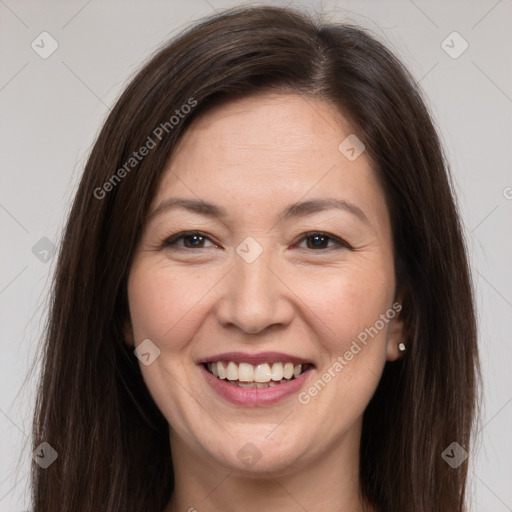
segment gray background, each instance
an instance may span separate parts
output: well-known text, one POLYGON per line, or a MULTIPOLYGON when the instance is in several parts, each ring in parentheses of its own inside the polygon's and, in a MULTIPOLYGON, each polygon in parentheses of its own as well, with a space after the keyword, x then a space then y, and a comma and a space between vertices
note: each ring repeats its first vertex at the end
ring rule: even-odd
MULTIPOLYGON (((2 236, 0 278, 0 511, 20 511, 28 508, 28 484, 30 423, 37 366, 29 373, 36 355, 46 311, 49 277, 53 271, 52 244, 57 244, 76 185, 88 153, 108 110, 129 78, 158 45, 195 20, 221 8, 242 4, 234 1, 206 0, 155 2, 70 1, 52 2, 0 0, 0 68, 1 153, 0 224, 2 236), (30 45, 45 30, 59 43, 56 51, 44 60, 30 45)), ((512 325, 511 227, 512 211, 511 139, 512 109, 512 0, 440 2, 402 1, 356 1, 290 2, 324 14, 329 19, 352 22, 371 28, 375 35, 393 49, 421 82, 447 149, 454 177, 472 263, 479 314, 480 342, 484 383, 484 399, 479 436, 470 467, 470 492, 473 498, 472 510, 493 512, 512 511, 512 469, 510 439, 512 428, 512 347, 509 339, 512 325), (470 47, 455 59, 445 51, 459 53, 464 43, 458 36, 447 38, 456 30, 470 47)))

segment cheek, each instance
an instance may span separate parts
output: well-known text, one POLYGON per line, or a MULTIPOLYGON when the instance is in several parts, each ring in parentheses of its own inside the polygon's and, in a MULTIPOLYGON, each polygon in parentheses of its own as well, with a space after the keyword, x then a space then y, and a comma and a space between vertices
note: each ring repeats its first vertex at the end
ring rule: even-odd
POLYGON ((349 427, 364 411, 376 389, 386 360, 387 332, 390 320, 395 316, 392 309, 393 293, 393 282, 386 278, 382 272, 377 275, 353 271, 329 280, 323 291, 310 295, 308 305, 317 317, 323 336, 318 338, 318 343, 326 357, 322 359, 322 367, 318 369, 317 377, 299 397, 299 402, 305 405, 304 411, 312 417, 324 417, 324 429, 333 431, 349 427), (326 409, 339 414, 325 414, 326 409), (382 320, 382 314, 388 321, 382 320))
POLYGON ((190 393, 183 393, 183 383, 190 369, 191 351, 192 345, 190 341, 201 326, 202 308, 201 298, 204 294, 204 276, 194 276, 189 272, 171 267, 164 262, 135 261, 130 272, 128 287, 129 307, 134 338, 136 346, 147 338, 158 346, 160 354, 149 366, 139 364, 146 385, 158 407, 171 425, 180 426, 183 432, 187 431, 185 420, 194 408, 190 406, 190 393))
POLYGON ((348 264, 341 268, 331 269, 327 272, 304 273, 297 277, 296 282, 299 288, 298 295, 304 298, 305 308, 310 310, 309 317, 315 316, 318 324, 323 326, 322 330, 325 334, 324 341, 330 345, 330 351, 337 352, 346 350, 346 346, 367 328, 374 325, 379 319, 392 305, 394 293, 393 267, 380 260, 369 259, 348 264))
POLYGON ((198 314, 201 310, 201 300, 207 290, 213 286, 214 281, 208 278, 208 272, 196 275, 181 269, 170 268, 164 264, 145 265, 141 264, 134 264, 131 271, 128 286, 128 291, 131 319, 136 344, 147 337, 158 344, 162 351, 175 351, 181 348, 180 340, 186 341, 186 333, 190 332, 195 321, 199 326, 198 314))

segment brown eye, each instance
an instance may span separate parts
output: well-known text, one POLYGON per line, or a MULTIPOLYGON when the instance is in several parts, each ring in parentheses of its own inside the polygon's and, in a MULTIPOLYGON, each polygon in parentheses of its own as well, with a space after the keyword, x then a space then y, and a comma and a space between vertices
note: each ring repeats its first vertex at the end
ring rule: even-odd
POLYGON ((347 243, 337 237, 336 236, 321 232, 314 232, 312 233, 305 233, 302 238, 300 242, 306 241, 306 246, 305 248, 313 250, 331 249, 340 248, 351 248, 347 243))
POLYGON ((307 237, 308 243, 308 248, 315 249, 322 248, 320 249, 327 248, 330 239, 328 236, 322 235, 315 235, 307 237))
POLYGON ((202 248, 205 240, 205 237, 204 237, 200 235, 189 235, 183 237, 184 246, 188 248, 195 248, 199 247, 202 248))
POLYGON ((215 246, 208 237, 201 233, 197 232, 180 232, 170 237, 163 242, 163 247, 175 248, 180 249, 200 249, 209 247, 204 245, 206 242, 210 242, 212 247, 216 247, 215 246))

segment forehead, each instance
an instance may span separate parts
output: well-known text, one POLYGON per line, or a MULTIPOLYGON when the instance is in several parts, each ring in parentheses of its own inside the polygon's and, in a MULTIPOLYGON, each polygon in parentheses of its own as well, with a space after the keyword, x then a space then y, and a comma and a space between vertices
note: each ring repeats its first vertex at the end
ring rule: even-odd
MULTIPOLYGON (((292 169, 294 165, 299 167, 321 153, 338 151, 339 138, 342 132, 341 123, 346 124, 336 109, 329 105, 316 99, 290 94, 267 93, 246 97, 232 101, 224 101, 197 117, 179 142, 174 153, 173 161, 176 165, 183 160, 183 151, 195 147, 215 149, 215 159, 221 159, 227 164, 237 164, 242 171, 258 159, 268 163, 261 168, 278 164, 284 172, 292 169), (289 161, 290 154, 296 158, 294 163, 289 161), (283 165, 288 161, 290 165, 283 165)), ((194 155, 187 155, 187 160, 192 156, 200 158, 205 156, 198 153, 194 155)))
POLYGON ((290 94, 270 93, 224 102, 211 108, 196 118, 181 137, 164 172, 154 200, 153 206, 173 195, 213 201, 232 207, 237 216, 245 209, 278 210, 284 204, 299 200, 327 196, 357 202, 370 215, 387 217, 387 211, 382 191, 368 160, 364 153, 352 162, 340 151, 339 146, 352 132, 350 126, 335 107, 321 100, 290 94))

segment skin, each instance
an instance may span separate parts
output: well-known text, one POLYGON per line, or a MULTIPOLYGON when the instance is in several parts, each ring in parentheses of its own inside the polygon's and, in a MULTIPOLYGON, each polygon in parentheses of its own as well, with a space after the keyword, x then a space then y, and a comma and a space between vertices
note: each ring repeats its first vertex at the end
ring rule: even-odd
POLYGON ((398 344, 403 340, 403 324, 397 313, 308 404, 299 403, 297 393, 272 406, 248 408, 228 403, 209 386, 196 363, 199 359, 229 351, 258 352, 279 351, 307 358, 316 363, 301 391, 306 390, 342 357, 363 329, 373 325, 396 302, 391 225, 383 192, 365 154, 350 162, 337 147, 353 131, 338 111, 322 101, 290 94, 269 93, 221 103, 196 118, 182 137, 160 180, 130 271, 128 289, 131 322, 126 331, 127 342, 136 346, 148 337, 160 350, 160 355, 148 366, 139 364, 148 388, 169 424, 176 487, 165 512, 197 511, 363 511, 358 482, 359 446, 363 413, 377 386, 385 363, 399 358, 398 344), (367 223, 345 210, 331 209, 281 221, 275 218, 289 204, 317 198, 334 198, 352 203, 364 212, 367 223), (222 220, 181 209, 164 210, 152 216, 157 207, 170 197, 201 199, 227 209, 227 216, 222 220), (236 253, 237 246, 250 235, 262 246, 263 253, 250 265, 236 253), (348 242, 350 249, 330 238, 318 249, 303 234, 309 231, 321 231, 348 242), (187 230, 200 230, 207 239, 180 239, 173 247, 161 245, 170 235, 187 230), (261 457, 250 467, 236 456, 248 441, 255 445, 261 457))

